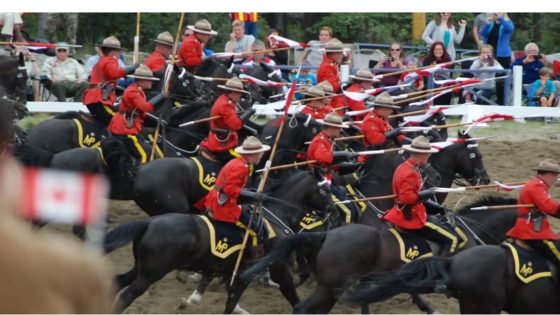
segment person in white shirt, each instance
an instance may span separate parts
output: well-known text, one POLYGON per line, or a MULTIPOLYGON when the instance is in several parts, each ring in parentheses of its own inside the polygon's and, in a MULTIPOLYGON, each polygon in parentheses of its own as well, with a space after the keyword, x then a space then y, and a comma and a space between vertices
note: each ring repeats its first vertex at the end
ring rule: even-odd
POLYGON ((452 60, 455 60, 456 56, 455 48, 454 44, 460 44, 464 36, 467 24, 466 20, 459 20, 459 30, 458 34, 453 24, 451 13, 443 12, 445 13, 436 13, 433 20, 427 25, 422 35, 422 38, 428 46, 432 45, 434 42, 439 41, 443 42, 452 60))
MULTIPOLYGON (((230 35, 230 40, 226 44, 225 48, 225 52, 242 53, 250 52, 255 39, 254 35, 248 35, 244 34, 244 22, 237 20, 232 23, 232 32, 230 35)), ((240 57, 235 60, 240 61, 243 59, 240 57)))
POLYGON ((46 82, 46 86, 55 96, 59 102, 65 102, 67 97, 73 96, 75 102, 81 102, 83 98, 83 94, 89 85, 84 67, 74 59, 69 57, 69 46, 65 43, 58 43, 56 49, 56 57, 47 58, 43 64, 41 70, 40 79, 46 82))

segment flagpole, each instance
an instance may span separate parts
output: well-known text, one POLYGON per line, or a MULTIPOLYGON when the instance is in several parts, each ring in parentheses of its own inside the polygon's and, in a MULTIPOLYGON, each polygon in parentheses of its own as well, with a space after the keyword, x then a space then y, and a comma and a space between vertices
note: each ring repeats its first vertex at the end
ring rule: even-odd
POLYGON ((139 48, 140 28, 140 17, 141 13, 139 12, 137 13, 136 26, 136 34, 134 38, 134 45, 133 60, 133 64, 138 64, 139 62, 139 48))

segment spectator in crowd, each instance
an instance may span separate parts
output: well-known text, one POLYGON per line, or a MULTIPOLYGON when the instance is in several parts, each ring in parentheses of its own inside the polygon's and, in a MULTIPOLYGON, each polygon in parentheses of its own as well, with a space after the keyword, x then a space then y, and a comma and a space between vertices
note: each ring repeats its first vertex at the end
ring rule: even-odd
MULTIPOLYGON (((504 68, 495 60, 492 46, 488 45, 482 45, 479 50, 479 58, 474 61, 470 66, 470 70, 500 70, 504 68)), ((477 96, 481 96, 487 99, 491 97, 494 92, 496 83, 495 80, 487 80, 489 81, 484 81, 476 85, 472 89, 465 89, 463 93, 466 102, 470 102, 473 97, 471 91, 474 92, 474 99, 477 104, 484 105, 490 104, 477 96)), ((482 80, 494 78, 496 76, 496 72, 480 72, 475 74, 475 78, 482 80)))
MULTIPOLYGON (((431 46, 428 53, 423 62, 423 66, 427 66, 439 64, 444 63, 451 61, 451 58, 448 53, 443 43, 439 41, 435 41, 431 46)), ((452 96, 451 92, 438 97, 434 100, 434 104, 439 105, 449 105, 451 102, 452 96)), ((434 77, 436 78, 440 77, 437 73, 434 77)))
MULTIPOLYGON (((390 45, 388 52, 388 56, 383 57, 383 59, 376 64, 374 68, 377 69, 392 69, 388 72, 396 72, 405 69, 404 62, 405 53, 404 52, 401 43, 395 42, 390 45)), ((399 80, 399 76, 397 75, 391 76, 383 77, 379 83, 383 86, 393 86, 397 84, 399 80)))
POLYGON ((180 65, 184 66, 191 72, 196 73, 195 69, 201 65, 204 55, 204 47, 208 42, 211 36, 219 34, 216 31, 212 30, 212 26, 208 20, 203 19, 198 21, 193 25, 188 25, 186 28, 193 32, 185 36, 180 49, 179 53, 180 65))
MULTIPOLYGON (((272 51, 267 54, 271 59, 275 61, 276 64, 281 65, 288 65, 288 50, 281 50, 279 51, 272 51)), ((266 49, 274 49, 281 48, 278 41, 274 38, 269 36, 274 35, 279 35, 278 31, 272 27, 268 32, 265 43, 266 45, 266 49)), ((281 70, 283 79, 289 81, 289 70, 281 70)))
POLYGON ((155 43, 154 51, 144 60, 144 64, 153 72, 164 70, 167 64, 167 61, 171 53, 174 44, 174 40, 171 34, 167 32, 160 33, 154 41, 155 43))
MULTIPOLYGON (((232 32, 230 35, 230 40, 226 44, 225 48, 225 52, 242 53, 251 52, 251 48, 256 38, 252 35, 244 35, 244 22, 236 20, 232 23, 232 32)), ((241 61, 243 59, 239 57, 237 61, 241 61)))
POLYGON ((69 46, 63 42, 57 44, 55 51, 56 56, 47 58, 43 64, 41 70, 41 80, 49 80, 45 83, 47 88, 53 93, 59 102, 66 102, 66 97, 73 96, 75 102, 82 102, 84 91, 88 88, 89 84, 87 80, 87 74, 82 65, 78 63, 75 59, 69 57, 69 46))
MULTIPOLYGON (((313 86, 317 85, 317 80, 315 74, 312 73, 310 67, 312 67, 311 63, 307 60, 305 60, 302 65, 303 66, 299 74, 292 79, 297 82, 298 90, 306 90, 313 86)), ((300 93, 296 93, 296 99, 302 99, 303 95, 300 93)))
POLYGON ((265 50, 265 44, 260 40, 255 40, 255 41, 252 46, 252 52, 251 56, 247 57, 243 63, 242 65, 246 66, 250 66, 259 65, 261 62, 271 67, 277 66, 276 65, 275 61, 270 58, 266 53, 256 53, 265 50))
MULTIPOLYGON (((480 36, 484 39, 484 43, 492 46, 494 50, 494 56, 503 68, 508 69, 510 68, 511 64, 512 53, 510 45, 510 38, 514 30, 514 25, 506 13, 499 12, 497 13, 493 13, 488 19, 486 24, 480 31, 480 36)), ((504 82, 497 82, 496 86, 497 100, 498 104, 504 104, 504 82)))
POLYGON ((27 87, 27 101, 40 101, 41 99, 38 79, 40 75, 40 69, 38 65, 34 54, 28 51, 25 56, 25 61, 26 71, 28 76, 27 87))
POLYGON ((539 53, 539 46, 535 43, 528 43, 525 47, 524 51, 525 55, 515 60, 512 64, 513 67, 517 65, 523 67, 523 75, 522 80, 523 84, 531 84, 539 79, 540 75, 540 70, 544 67, 548 65, 548 62, 545 55, 539 53))
MULTIPOLYGON (((410 86, 406 87, 401 87, 401 91, 410 92, 418 91, 423 90, 425 86, 423 78, 420 76, 414 77, 414 82, 412 82, 410 86)), ((418 68, 419 63, 418 59, 414 56, 408 56, 404 58, 404 62, 406 69, 410 70, 414 70, 418 68)), ((398 85, 409 83, 410 82, 405 82, 405 78, 410 72, 406 72, 401 75, 398 82, 398 85)), ((409 81, 411 80, 406 80, 409 81)))
POLYGON ((232 21, 238 20, 245 23, 244 34, 248 35, 252 35, 254 38, 258 38, 258 23, 260 16, 260 14, 256 12, 237 12, 233 13, 229 13, 232 21))
POLYGON ((539 71, 540 79, 532 83, 529 94, 529 99, 532 101, 530 105, 535 104, 532 102, 535 102, 537 106, 546 107, 556 106, 556 104, 554 103, 557 92, 555 85, 551 79, 552 74, 552 70, 548 67, 544 67, 539 71))
POLYGON ((422 35, 422 39, 426 42, 427 45, 432 45, 434 42, 441 41, 449 54, 452 60, 455 60, 456 56, 454 43, 460 44, 463 39, 465 32, 467 23, 464 19, 459 21, 459 32, 458 34, 453 24, 453 19, 450 13, 436 13, 433 20, 427 25, 422 35))
POLYGON ((2 26, 1 33, 2 37, 1 41, 12 42, 13 39, 16 42, 27 42, 22 33, 23 21, 21 17, 20 13, 0 13, 0 25, 2 26))
POLYGON ((487 20, 491 17, 492 13, 479 13, 475 18, 473 25, 472 31, 472 35, 473 39, 479 49, 484 43, 484 38, 480 36, 480 31, 484 26, 487 22, 487 20))
POLYGON ((323 53, 321 50, 333 37, 333 32, 331 27, 327 26, 320 27, 319 40, 313 40, 308 42, 308 45, 310 45, 310 52, 307 58, 314 67, 319 67, 323 59, 323 53))

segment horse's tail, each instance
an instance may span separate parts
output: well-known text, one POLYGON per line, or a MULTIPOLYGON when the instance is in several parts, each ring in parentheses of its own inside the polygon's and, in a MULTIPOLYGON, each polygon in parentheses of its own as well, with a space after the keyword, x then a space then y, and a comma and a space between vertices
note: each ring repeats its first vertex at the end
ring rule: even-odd
POLYGON ((383 301, 401 293, 420 294, 433 293, 437 284, 447 284, 447 281, 450 277, 449 270, 451 263, 451 258, 437 257, 419 258, 418 259, 406 264, 393 274, 375 275, 368 276, 370 280, 357 285, 357 288, 349 290, 343 295, 342 299, 352 303, 358 304, 371 303, 383 301))
POLYGON ((144 221, 129 222, 121 225, 106 234, 104 242, 104 249, 105 253, 109 253, 119 248, 124 246, 138 238, 142 236, 149 225, 149 220, 142 220, 144 221))
POLYGON ((240 274, 240 279, 246 280, 250 280, 265 272, 268 267, 279 260, 289 255, 295 250, 299 248, 306 247, 316 248, 322 245, 326 237, 326 232, 307 232, 290 236, 279 241, 266 256, 240 274))
POLYGON ((24 142, 16 145, 15 151, 15 155, 20 162, 26 166, 47 167, 50 165, 54 156, 54 153, 34 146, 28 144, 24 142))

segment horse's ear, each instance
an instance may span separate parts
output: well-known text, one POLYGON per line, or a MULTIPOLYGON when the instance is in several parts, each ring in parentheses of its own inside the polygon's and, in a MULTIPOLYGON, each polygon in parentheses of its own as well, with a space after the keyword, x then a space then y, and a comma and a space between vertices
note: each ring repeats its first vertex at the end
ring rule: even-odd
POLYGON ((457 131, 458 137, 459 138, 463 138, 464 136, 464 131, 460 130, 457 131))
POLYGON ((274 69, 267 64, 263 62, 261 62, 259 63, 261 67, 266 73, 270 73, 274 71, 274 69))
POLYGON ((23 52, 19 52, 18 58, 19 66, 21 67, 25 66, 25 63, 24 56, 23 52))

